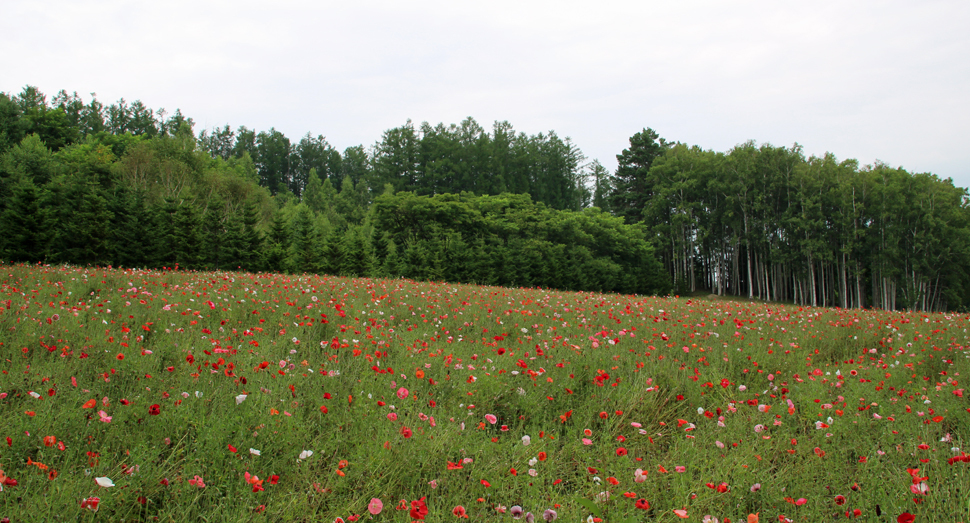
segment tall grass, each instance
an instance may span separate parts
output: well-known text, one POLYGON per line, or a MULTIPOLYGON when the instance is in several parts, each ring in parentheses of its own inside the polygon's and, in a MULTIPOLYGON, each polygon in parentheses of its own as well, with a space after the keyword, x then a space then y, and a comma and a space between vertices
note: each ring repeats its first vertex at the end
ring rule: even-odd
POLYGON ((514 505, 540 518, 549 509, 565 521, 747 521, 750 513, 766 521, 828 521, 842 518, 889 522, 910 513, 919 521, 970 521, 970 458, 963 459, 970 419, 963 375, 968 371, 968 316, 832 309, 413 282, 263 274, 143 271, 7 265, 0 294, 0 468, 8 479, 0 496, 0 516, 15 521, 311 521, 358 520, 413 521, 412 502, 425 499, 428 521, 455 521, 459 505, 471 519, 511 519, 514 505), (383 510, 372 516, 367 504, 381 499, 383 510), (115 486, 100 487, 94 478, 108 478, 115 486), (81 502, 97 496, 97 511, 81 502))

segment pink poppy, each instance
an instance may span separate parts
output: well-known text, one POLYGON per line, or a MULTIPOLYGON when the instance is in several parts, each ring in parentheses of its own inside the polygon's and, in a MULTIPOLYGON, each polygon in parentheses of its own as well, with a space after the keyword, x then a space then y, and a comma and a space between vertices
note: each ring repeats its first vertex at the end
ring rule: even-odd
POLYGON ((377 515, 381 512, 383 508, 383 504, 381 500, 377 498, 373 498, 368 505, 368 511, 373 515, 377 515))

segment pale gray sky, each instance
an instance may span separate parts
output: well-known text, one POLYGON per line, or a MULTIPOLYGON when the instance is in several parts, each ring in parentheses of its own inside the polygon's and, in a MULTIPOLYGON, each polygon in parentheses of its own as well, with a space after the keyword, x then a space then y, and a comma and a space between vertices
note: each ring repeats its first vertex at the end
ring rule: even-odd
POLYGON ((197 129, 227 124, 265 130, 273 126, 295 141, 308 131, 326 136, 333 146, 372 145, 384 130, 412 121, 456 123, 470 115, 488 130, 494 120, 509 120, 517 130, 532 134, 551 130, 572 138, 588 157, 612 168, 631 134, 650 126, 666 138, 721 151, 749 139, 780 145, 802 144, 807 155, 832 151, 839 159, 856 158, 864 165, 878 160, 916 172, 932 172, 968 188, 970 179, 970 1, 948 1, 674 1, 599 2, 537 1, 257 1, 171 0, 162 1, 12 0, 4 4, 0 30, 0 90, 16 94, 28 83, 52 96, 62 88, 88 98, 95 91, 102 102, 140 99, 152 108, 180 109, 197 121, 197 129))

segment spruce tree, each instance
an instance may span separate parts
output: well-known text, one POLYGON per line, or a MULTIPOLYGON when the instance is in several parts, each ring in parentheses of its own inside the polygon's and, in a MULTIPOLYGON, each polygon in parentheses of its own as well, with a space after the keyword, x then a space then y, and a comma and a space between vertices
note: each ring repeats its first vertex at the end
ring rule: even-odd
POLYGON ((291 246, 292 254, 292 265, 297 272, 314 273, 320 271, 320 250, 317 230, 316 230, 312 211, 305 205, 301 205, 293 221, 291 246))
POLYGON ((250 271, 254 271, 261 270, 264 266, 262 258, 264 240, 262 235, 257 228, 260 220, 259 209, 256 203, 248 200, 243 207, 241 220, 243 225, 242 238, 242 245, 239 260, 243 269, 250 271))
POLYGON ((338 275, 343 268, 344 260, 344 255, 342 237, 337 228, 332 228, 326 237, 323 244, 323 250, 321 258, 321 270, 327 274, 338 275))
POLYGON ((109 244, 111 237, 110 226, 113 217, 107 201, 101 196, 98 183, 75 179, 69 181, 68 193, 62 203, 66 212, 61 213, 62 220, 55 232, 56 257, 60 260, 69 263, 83 265, 106 264, 110 258, 109 251, 109 244))
POLYGON ((42 206, 40 191, 28 177, 23 177, 13 187, 11 196, 0 220, 0 230, 4 242, 3 247, 4 258, 14 261, 33 262, 45 260, 51 237, 49 226, 50 222, 48 211, 42 206))
POLYGON ((245 231, 242 217, 237 213, 231 213, 227 220, 224 233, 222 255, 220 258, 220 264, 218 268, 225 270, 237 270, 243 267, 247 254, 246 250, 245 231))
POLYGON ((227 255, 225 251, 225 223, 227 219, 225 205, 221 198, 217 197, 210 202, 202 220, 203 252, 204 264, 207 268, 214 269, 220 268, 225 264, 227 255))
POLYGON ((173 248, 175 260, 179 267, 187 269, 197 269, 202 267, 205 261, 204 244, 204 239, 199 210, 195 205, 187 201, 183 201, 178 207, 174 216, 174 243, 173 248))
POLYGON ((303 193, 303 202, 315 213, 320 213, 325 211, 323 188, 319 177, 315 168, 311 168, 309 172, 307 185, 303 193))
POLYGON ((288 265, 288 253, 290 238, 285 217, 279 209, 274 215, 274 219, 264 246, 263 255, 264 267, 266 271, 281 272, 287 272, 289 268, 288 265))

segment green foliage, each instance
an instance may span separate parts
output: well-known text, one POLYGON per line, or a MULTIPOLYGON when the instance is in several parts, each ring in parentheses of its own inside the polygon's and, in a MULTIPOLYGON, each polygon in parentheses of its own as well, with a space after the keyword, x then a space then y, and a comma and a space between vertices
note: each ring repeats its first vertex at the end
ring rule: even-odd
POLYGON ((384 194, 373 204, 375 227, 387 232, 397 246, 402 246, 399 270, 406 276, 419 279, 442 279, 517 286, 555 286, 559 288, 613 290, 630 293, 649 293, 665 288, 665 279, 640 228, 623 224, 621 220, 594 209, 581 212, 557 211, 533 202, 527 195, 472 196, 467 194, 423 197, 409 193, 384 194), (569 271, 554 270, 565 255, 569 271))
POLYGON ((24 177, 19 179, 12 188, 10 197, 0 219, 0 228, 3 232, 2 237, 3 255, 5 259, 24 262, 43 261, 47 257, 52 236, 50 210, 45 204, 43 192, 28 178, 24 177))

